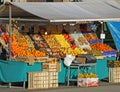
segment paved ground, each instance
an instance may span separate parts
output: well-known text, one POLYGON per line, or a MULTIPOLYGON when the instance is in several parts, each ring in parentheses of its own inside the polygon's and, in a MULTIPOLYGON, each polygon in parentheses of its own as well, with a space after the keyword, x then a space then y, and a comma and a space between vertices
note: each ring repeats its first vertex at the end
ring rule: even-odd
POLYGON ((120 92, 120 84, 114 84, 104 83, 100 83, 100 86, 96 87, 92 87, 84 88, 73 86, 68 87, 64 85, 64 87, 62 84, 59 88, 49 89, 40 90, 42 89, 33 90, 30 90, 22 88, 14 88, 0 87, 0 92, 120 92))
POLYGON ((67 87, 54 89, 40 90, 41 89, 37 90, 31 90, 19 88, 0 88, 0 92, 120 92, 120 85, 111 85, 107 86, 102 86, 96 87, 82 88, 78 87, 80 88, 74 87, 67 87))

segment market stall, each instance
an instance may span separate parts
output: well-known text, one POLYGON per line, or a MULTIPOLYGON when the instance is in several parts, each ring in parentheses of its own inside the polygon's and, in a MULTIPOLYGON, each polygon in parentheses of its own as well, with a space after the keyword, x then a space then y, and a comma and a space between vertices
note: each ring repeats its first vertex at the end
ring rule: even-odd
MULTIPOLYGON (((41 71, 42 68, 39 60, 38 66, 40 65, 39 69, 35 66, 33 65, 36 64, 35 60, 37 61, 38 58, 33 58, 34 57, 43 57, 41 56, 46 57, 46 53, 45 53, 41 52, 44 51, 45 52, 45 49, 42 49, 42 51, 39 51, 34 49, 33 45, 30 40, 30 37, 32 37, 37 36, 33 34, 29 37, 27 34, 22 34, 17 31, 19 30, 16 31, 12 25, 16 21, 21 22, 19 23, 30 22, 37 23, 37 24, 41 23, 45 24, 46 31, 43 27, 43 33, 47 32, 49 34, 47 35, 42 35, 42 36, 41 42, 43 41, 43 38, 49 46, 49 49, 47 52, 47 55, 51 56, 51 52, 49 54, 50 48, 53 53, 54 51, 54 56, 52 53, 52 57, 54 57, 58 58, 59 57, 61 53, 58 53, 61 51, 64 57, 65 54, 77 55, 80 54, 84 54, 89 50, 86 50, 86 48, 90 50, 96 47, 96 51, 94 50, 94 55, 98 55, 99 52, 95 52, 98 51, 102 51, 104 52, 109 51, 106 53, 101 53, 107 58, 100 58, 100 59, 96 61, 97 65, 96 67, 96 71, 99 77, 99 79, 102 79, 108 77, 108 72, 107 63, 109 59, 111 60, 115 60, 116 58, 116 54, 117 53, 112 53, 112 57, 111 54, 111 50, 113 51, 112 52, 116 52, 114 50, 107 45, 100 43, 95 33, 90 33, 70 34, 62 34, 62 29, 64 28, 61 28, 60 24, 65 24, 65 29, 67 32, 71 32, 70 29, 70 24, 74 23, 75 25, 77 22, 86 21, 111 21, 120 20, 119 15, 120 17, 120 14, 119 5, 115 3, 98 1, 92 2, 81 2, 53 3, 38 3, 30 2, 24 3, 12 2, 8 3, 5 5, 1 6, 0 15, 0 20, 9 22, 9 30, 10 42, 8 42, 10 47, 10 58, 9 56, 10 61, 8 62, 16 63, 18 62, 16 62, 11 61, 11 48, 17 55, 18 56, 22 56, 22 58, 19 57, 16 60, 19 58, 19 60, 23 61, 27 61, 31 66, 29 66, 33 68, 36 67, 36 70, 26 71, 23 73, 38 71, 41 71), (17 45, 13 43, 19 43, 20 44, 18 46, 25 47, 24 49, 15 46, 17 45), (77 40, 76 43, 78 47, 73 44, 73 39, 77 40), (31 57, 33 57, 31 58, 28 58, 24 60, 24 56, 31 57), (104 76, 102 71, 99 70, 104 69, 104 76), (21 41, 25 43, 23 44, 22 44, 18 42, 21 41), (60 32, 59 35, 54 32, 60 32), (91 44, 94 43, 99 43, 95 45, 91 44), (56 30, 56 26, 59 26, 58 27, 57 31, 56 30), (105 48, 101 48, 102 45, 105 48), (18 49, 15 48, 20 48, 18 52, 18 49), (63 40, 65 44, 62 43, 63 40), (25 50, 26 48, 30 50, 25 50), (102 8, 97 8, 97 7, 101 7, 102 8), (33 59, 33 60, 32 61, 29 59, 33 59), (58 47, 61 46, 62 48, 58 47), (92 39, 92 41, 89 40, 92 39), (27 54, 25 53, 28 52, 27 54)), ((60 61, 62 67, 60 72, 58 74, 59 78, 58 76, 59 83, 65 83, 66 81, 67 68, 64 64, 62 60, 58 60, 60 61)), ((38 45, 38 43, 42 45, 37 46, 41 48, 43 43, 41 43, 39 43, 38 39, 41 40, 38 38, 36 39, 32 38, 34 42, 38 45)), ((28 74, 26 74, 21 77, 23 78, 17 81, 26 81, 29 79, 26 79, 27 75, 28 74)), ((9 80, 3 82, 12 82, 16 80, 9 80)), ((75 30, 79 29, 76 25, 75 30)), ((29 28, 25 24, 25 28, 29 28)), ((48 46, 44 44, 46 47, 48 50, 48 46)), ((40 37, 41 39, 41 36, 37 34, 38 37, 40 37)), ((24 63, 26 67, 26 62, 24 62, 24 63)), ((23 64, 24 69, 27 70, 26 69, 23 64)), ((28 32, 29 30, 25 31, 28 32)), ((35 32, 38 33, 40 32, 35 32)))

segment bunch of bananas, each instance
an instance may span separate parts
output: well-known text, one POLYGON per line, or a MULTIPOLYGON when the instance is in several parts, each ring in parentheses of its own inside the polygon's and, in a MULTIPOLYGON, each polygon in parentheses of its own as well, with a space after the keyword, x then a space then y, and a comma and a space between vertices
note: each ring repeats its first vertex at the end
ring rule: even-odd
POLYGON ((90 73, 80 74, 79 72, 78 77, 79 78, 98 78, 98 75, 96 74, 90 73))

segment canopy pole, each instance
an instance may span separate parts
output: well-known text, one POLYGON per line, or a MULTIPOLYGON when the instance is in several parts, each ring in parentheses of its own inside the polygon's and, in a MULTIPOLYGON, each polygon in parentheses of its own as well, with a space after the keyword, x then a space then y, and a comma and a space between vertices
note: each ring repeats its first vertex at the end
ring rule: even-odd
POLYGON ((102 40, 102 44, 104 41, 102 36, 104 32, 103 30, 105 29, 103 29, 104 27, 104 22, 102 20, 101 25, 101 32, 100 37, 102 40))
POLYGON ((11 62, 11 46, 12 38, 11 40, 12 36, 12 13, 11 4, 9 4, 9 37, 10 35, 9 40, 9 59, 11 62))
MULTIPOLYGON (((9 43, 8 47, 9 51, 9 59, 11 62, 11 45, 12 39, 11 41, 12 33, 12 10, 10 2, 9 4, 9 43)), ((11 83, 9 81, 9 88, 11 88, 11 83)))

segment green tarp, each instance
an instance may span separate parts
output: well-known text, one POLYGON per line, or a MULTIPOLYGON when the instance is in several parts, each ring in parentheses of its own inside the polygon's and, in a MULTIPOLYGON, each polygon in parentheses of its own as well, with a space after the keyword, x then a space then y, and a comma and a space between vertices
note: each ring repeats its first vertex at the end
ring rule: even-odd
POLYGON ((35 64, 31 66, 24 62, 14 61, 8 61, 0 60, 0 81, 5 82, 20 82, 27 81, 27 73, 30 72, 37 71, 41 71, 41 70, 42 66, 41 68, 41 63, 35 63, 35 64))

